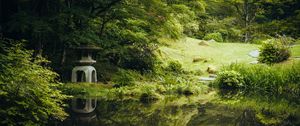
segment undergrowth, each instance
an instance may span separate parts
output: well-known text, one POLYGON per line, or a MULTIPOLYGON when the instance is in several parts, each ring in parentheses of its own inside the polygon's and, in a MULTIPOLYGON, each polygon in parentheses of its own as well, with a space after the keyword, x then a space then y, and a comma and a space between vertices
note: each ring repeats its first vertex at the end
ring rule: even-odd
POLYGON ((148 101, 161 99, 167 96, 173 95, 184 96, 197 95, 208 92, 207 91, 208 86, 204 85, 197 80, 199 79, 190 72, 184 71, 181 64, 177 62, 170 62, 168 66, 162 67, 157 68, 156 72, 140 73, 136 71, 122 69, 114 75, 110 84, 88 83, 68 83, 63 85, 62 89, 65 94, 76 96, 91 96, 98 97, 109 100, 130 99, 134 99, 144 101, 148 101))
MULTIPOLYGON (((240 74, 243 79, 240 89, 242 89, 245 91, 250 91, 261 92, 274 95, 285 95, 289 97, 299 97, 300 91, 300 62, 298 61, 294 61, 294 62, 283 64, 278 64, 270 66, 262 64, 253 65, 247 64, 232 64, 223 68, 221 71, 236 71, 236 73, 240 74)), ((216 84, 220 83, 219 81, 215 81, 216 84)))

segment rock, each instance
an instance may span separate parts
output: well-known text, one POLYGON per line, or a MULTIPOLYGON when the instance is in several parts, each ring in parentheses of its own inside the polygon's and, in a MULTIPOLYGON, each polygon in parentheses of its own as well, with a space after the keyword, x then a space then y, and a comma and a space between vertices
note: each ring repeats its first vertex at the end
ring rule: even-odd
POLYGON ((209 43, 205 41, 200 41, 198 44, 198 45, 203 46, 209 46, 209 43))
POLYGON ((257 58, 258 57, 260 53, 259 50, 254 50, 250 52, 249 53, 248 55, 254 58, 257 58))
POLYGON ((211 65, 209 65, 206 71, 210 74, 215 74, 217 72, 217 68, 211 65))
POLYGON ((193 58, 193 62, 199 62, 204 61, 202 62, 207 61, 206 58, 198 57, 197 57, 195 58, 193 58))

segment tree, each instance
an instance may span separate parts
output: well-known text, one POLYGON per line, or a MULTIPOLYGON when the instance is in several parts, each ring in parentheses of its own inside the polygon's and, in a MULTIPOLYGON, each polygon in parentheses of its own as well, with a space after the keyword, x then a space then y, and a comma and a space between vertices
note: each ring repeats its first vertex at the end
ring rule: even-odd
POLYGON ((261 7, 261 1, 259 0, 233 0, 235 1, 231 1, 231 3, 235 8, 239 18, 242 22, 242 24, 244 31, 244 42, 248 42, 251 38, 251 30, 252 24, 255 20, 258 14, 259 14, 263 13, 263 9, 261 7))
POLYGON ((33 52, 23 49, 23 45, 18 43, 12 46, 9 44, 14 42, 8 42, 4 39, 1 39, 1 43, 6 43, 6 45, 10 45, 12 47, 1 48, 2 53, 0 55, 0 103, 0 113, 1 125, 42 125, 48 122, 48 118, 53 118, 63 120, 67 115, 64 111, 62 107, 63 101, 68 96, 62 94, 57 88, 58 85, 55 79, 58 75, 42 64, 48 63, 45 59, 41 57, 32 57, 33 52))
MULTIPOLYGON (((180 38, 184 33, 191 34, 197 27, 197 23, 195 14, 196 10, 204 10, 200 0, 195 0, 184 2, 180 1, 173 3, 169 1, 155 0, 82 0, 78 1, 70 0, 49 0, 43 1, 29 0, 25 1, 21 0, 14 0, 3 3, 2 11, 4 15, 1 24, 3 27, 2 31, 5 37, 17 39, 24 39, 28 40, 26 48, 35 50, 36 56, 40 55, 48 57, 52 62, 52 67, 63 74, 61 66, 69 65, 66 60, 68 47, 82 45, 94 45, 102 47, 101 56, 102 60, 106 60, 120 67, 126 67, 129 62, 141 61, 145 59, 151 59, 155 60, 153 53, 158 42, 158 38, 167 37, 174 39, 180 38), (128 53, 133 50, 136 53, 128 53), (134 59, 142 57, 136 60, 134 59)), ((152 67, 152 61, 147 62, 149 67, 140 67, 134 69, 148 69, 152 67)))

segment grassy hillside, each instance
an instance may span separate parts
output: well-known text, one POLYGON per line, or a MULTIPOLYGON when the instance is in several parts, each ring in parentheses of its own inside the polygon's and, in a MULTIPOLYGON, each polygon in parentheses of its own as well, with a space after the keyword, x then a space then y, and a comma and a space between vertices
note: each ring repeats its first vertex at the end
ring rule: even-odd
POLYGON ((238 62, 247 63, 256 60, 256 59, 249 56, 248 53, 253 50, 258 49, 258 45, 253 44, 231 43, 225 43, 209 42, 191 38, 185 38, 178 41, 170 42, 165 46, 161 46, 159 50, 159 54, 163 61, 178 61, 182 64, 184 69, 191 71, 196 70, 200 70, 205 71, 210 64, 216 67, 221 67, 222 65, 226 65, 234 62, 238 62))

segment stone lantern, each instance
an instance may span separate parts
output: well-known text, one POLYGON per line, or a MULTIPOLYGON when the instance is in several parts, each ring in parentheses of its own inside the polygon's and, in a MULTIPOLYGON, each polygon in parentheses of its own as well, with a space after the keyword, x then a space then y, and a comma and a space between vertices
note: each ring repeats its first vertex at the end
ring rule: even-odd
POLYGON ((71 82, 97 82, 97 78, 96 69, 92 66, 91 65, 95 63, 96 63, 96 61, 92 59, 92 53, 100 49, 98 47, 80 46, 82 47, 78 47, 72 48, 75 50, 79 52, 80 52, 81 59, 80 59, 77 61, 76 62, 77 64, 78 65, 73 68, 72 73, 71 82))

